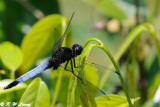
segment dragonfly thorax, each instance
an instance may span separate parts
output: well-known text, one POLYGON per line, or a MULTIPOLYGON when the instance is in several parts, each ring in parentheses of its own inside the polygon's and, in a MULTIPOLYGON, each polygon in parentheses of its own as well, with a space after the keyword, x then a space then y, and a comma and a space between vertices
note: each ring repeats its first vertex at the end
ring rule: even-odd
POLYGON ((60 65, 61 64, 72 59, 73 58, 81 54, 83 50, 83 47, 81 45, 75 44, 72 46, 72 50, 71 48, 63 47, 58 48, 58 50, 52 54, 52 58, 50 58, 49 63, 49 68, 52 67, 54 68, 52 69, 57 69, 60 65))

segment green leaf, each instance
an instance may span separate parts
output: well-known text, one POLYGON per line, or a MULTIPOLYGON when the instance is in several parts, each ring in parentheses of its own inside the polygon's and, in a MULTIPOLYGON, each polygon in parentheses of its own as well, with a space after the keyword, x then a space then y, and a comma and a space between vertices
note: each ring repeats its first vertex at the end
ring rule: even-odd
POLYGON ((157 90, 160 83, 160 78, 159 80, 160 76, 160 73, 158 72, 154 78, 151 85, 148 87, 147 94, 148 94, 147 97, 149 98, 153 98, 153 97, 156 92, 156 90, 157 90))
POLYGON ((3 88, 13 81, 14 80, 2 80, 4 81, 0 81, 0 101, 3 102, 14 102, 12 101, 17 102, 20 100, 20 99, 27 86, 26 84, 22 83, 10 89, 4 90, 3 88))
MULTIPOLYGON (((54 32, 54 28, 58 28, 57 29, 60 35, 56 35, 56 39, 59 36, 61 36, 64 32, 66 28, 68 21, 66 18, 59 15, 49 15, 36 23, 32 28, 30 32, 26 35, 22 42, 21 47, 22 51, 24 55, 24 60, 21 67, 22 72, 26 72, 35 62, 38 59, 44 56, 51 50, 53 46, 53 42, 55 38, 53 38, 54 32)), ((67 37, 69 36, 69 32, 66 36, 67 37)))
POLYGON ((115 4, 113 0, 83 0, 86 2, 92 5, 96 6, 97 9, 104 14, 111 17, 121 19, 125 19, 126 17, 125 13, 119 8, 121 7, 119 7, 115 4))
MULTIPOLYGON (((127 98, 113 94, 109 95, 107 95, 99 97, 98 97, 95 99, 98 106, 99 107, 107 107, 105 106, 110 107, 128 107, 129 105, 127 101, 127 98)), ((139 97, 135 99, 132 99, 132 104, 134 104, 137 100, 141 99, 139 97)))
POLYGON ((24 104, 30 104, 30 107, 49 107, 50 103, 50 99, 48 87, 46 85, 40 78, 37 78, 33 80, 27 88, 21 98, 19 104, 23 103, 24 104))
MULTIPOLYGON (((109 94, 111 95, 106 95, 95 98, 95 99, 97 106, 98 107, 129 107, 129 105, 127 101, 127 98, 113 94, 109 94)), ((134 106, 134 103, 140 99, 139 96, 138 98, 132 99, 132 103, 134 106)), ((80 105, 79 107, 81 107, 80 105)))
POLYGON ((4 43, 0 44, 0 56, 1 60, 5 67, 9 69, 9 70, 13 72, 17 70, 19 67, 21 65, 23 56, 21 51, 19 47, 15 45, 10 42, 2 42, 4 43))
MULTIPOLYGON (((99 77, 98 79, 98 74, 96 70, 97 69, 92 66, 88 64, 85 66, 84 65, 84 70, 82 72, 84 71, 85 73, 85 77, 87 80, 88 81, 93 84, 93 85, 98 86, 98 81, 99 77), (88 72, 85 72, 86 71, 88 72), (93 75, 90 75, 91 74, 93 75)), ((90 44, 88 45, 84 48, 82 53, 80 57, 80 59, 81 60, 77 61, 77 63, 82 61, 83 58, 83 60, 87 60, 87 59, 91 50, 94 46, 93 44, 90 44)), ((88 61, 87 63, 89 63, 88 61)), ((81 72, 80 70, 79 72, 81 72)))
MULTIPOLYGON (((60 67, 56 70, 53 70, 51 75, 51 79, 53 88, 53 92, 51 93, 53 93, 52 97, 53 95, 52 100, 51 107, 54 107, 57 101, 63 105, 65 107, 67 106, 67 94, 71 94, 66 92, 68 92, 67 88, 68 90, 69 82, 69 78, 63 78, 63 76, 64 76, 62 72, 69 73, 71 72, 67 72, 63 69, 65 68, 60 67)), ((70 77, 72 75, 68 76, 70 77)))
POLYGON ((5 9, 5 5, 4 1, 0 1, 0 12, 3 12, 5 9))

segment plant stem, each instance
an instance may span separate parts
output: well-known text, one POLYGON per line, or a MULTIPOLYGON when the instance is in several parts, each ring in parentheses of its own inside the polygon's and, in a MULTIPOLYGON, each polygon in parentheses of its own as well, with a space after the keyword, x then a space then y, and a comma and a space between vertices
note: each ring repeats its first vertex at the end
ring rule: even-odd
POLYGON ((125 69, 126 73, 126 84, 128 88, 129 86, 128 91, 130 93, 130 97, 133 98, 135 98, 136 90, 136 82, 135 73, 136 69, 135 71, 136 65, 136 55, 135 57, 136 53, 136 48, 134 44, 133 45, 133 46, 130 52, 128 58, 127 56, 126 65, 125 63, 126 71, 125 69), (131 69, 130 67, 131 64, 131 69))
POLYGON ((34 15, 34 17, 38 18, 36 19, 41 19, 45 16, 43 12, 42 11, 38 9, 33 5, 29 2, 25 0, 15 0, 15 1, 24 7, 34 15))
POLYGON ((15 71, 11 71, 10 73, 10 77, 11 79, 15 79, 15 71))
POLYGON ((140 24, 139 23, 139 0, 134 0, 136 8, 136 17, 135 15, 136 19, 136 25, 140 24))
POLYGON ((122 76, 118 66, 115 61, 111 54, 107 48, 108 47, 104 47, 106 46, 99 40, 95 38, 90 38, 92 39, 88 39, 85 44, 84 46, 85 46, 89 43, 87 42, 94 41, 95 41, 99 43, 98 45, 96 44, 95 43, 95 47, 99 47, 100 48, 104 51, 105 51, 105 52, 108 56, 112 62, 115 68, 117 73, 118 73, 118 76, 122 85, 123 89, 125 93, 130 107, 132 107, 132 105, 128 92, 125 84, 122 76))
POLYGON ((157 8, 159 8, 160 0, 155 0, 154 3, 154 5, 148 20, 151 21, 152 21, 152 19, 156 16, 159 9, 157 8))
POLYGON ((156 48, 158 59, 159 67, 160 65, 160 48, 158 43, 158 39, 157 39, 155 31, 152 25, 147 23, 143 23, 145 24, 142 24, 136 27, 127 37, 124 41, 123 43, 118 50, 117 55, 116 53, 115 58, 116 62, 118 62, 120 58, 127 49, 132 42, 139 36, 141 35, 139 34, 145 31, 150 33, 154 40, 156 48))
POLYGON ((53 97, 51 104, 51 106, 49 107, 54 107, 55 103, 56 103, 59 92, 62 80, 62 73, 59 73, 58 78, 56 85, 55 91, 53 97))

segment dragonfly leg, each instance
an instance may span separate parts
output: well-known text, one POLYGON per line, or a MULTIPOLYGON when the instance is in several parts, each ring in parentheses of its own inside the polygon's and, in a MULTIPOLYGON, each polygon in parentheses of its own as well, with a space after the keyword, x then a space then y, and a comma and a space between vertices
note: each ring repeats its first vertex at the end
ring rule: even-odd
MULTIPOLYGON (((72 74, 75 75, 84 85, 84 83, 81 78, 74 73, 72 61, 71 59, 71 66, 72 74)), ((74 62, 75 64, 75 59, 74 62)))
POLYGON ((120 73, 116 71, 114 72, 119 75, 120 75, 120 73))
POLYGON ((70 71, 67 69, 67 66, 69 62, 68 60, 64 68, 66 71, 70 71))
POLYGON ((72 61, 73 60, 69 60, 71 61, 71 70, 73 71, 70 71, 74 74, 73 66, 72 61))
POLYGON ((79 67, 76 67, 75 60, 75 58, 73 58, 74 66, 74 68, 77 68, 79 67))
POLYGON ((86 64, 79 65, 81 66, 76 67, 75 58, 73 58, 74 66, 74 68, 78 68, 84 66, 86 64))
MULTIPOLYGON (((74 73, 72 61, 71 59, 71 64, 72 74, 76 76, 82 83, 85 87, 86 86, 83 80, 78 76, 74 73)), ((103 93, 105 96, 106 94, 106 93, 102 91, 102 90, 97 87, 96 88, 100 90, 102 94, 103 93)), ((75 57, 73 61, 74 61, 74 68, 75 66, 75 57)), ((83 66, 82 64, 81 66, 83 66)))

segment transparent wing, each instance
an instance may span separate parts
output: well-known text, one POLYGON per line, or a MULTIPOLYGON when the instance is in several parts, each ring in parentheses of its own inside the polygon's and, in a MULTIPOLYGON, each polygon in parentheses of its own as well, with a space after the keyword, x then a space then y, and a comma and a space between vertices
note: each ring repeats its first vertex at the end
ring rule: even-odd
POLYGON ((54 32, 54 40, 53 49, 53 53, 60 47, 61 47, 62 44, 66 34, 68 30, 70 24, 74 15, 74 13, 73 13, 70 19, 66 29, 63 35, 62 36, 58 36, 61 34, 59 32, 55 27, 54 32))
POLYGON ((53 50, 52 48, 53 52, 53 53, 60 47, 61 47, 62 44, 64 39, 64 36, 60 36, 60 33, 59 32, 55 27, 54 32, 54 39, 53 44, 54 42, 53 46, 53 50))
POLYGON ((105 66, 90 62, 86 62, 88 63, 85 63, 84 68, 84 72, 86 77, 85 78, 89 81, 94 84, 100 89, 107 94, 113 94, 115 91, 117 87, 117 84, 119 87, 120 83, 120 82, 117 74, 115 70, 112 69, 105 66), (106 80, 103 79, 104 75, 105 75, 108 74, 106 77, 106 80))
MULTIPOLYGON (((65 81, 64 80, 65 83, 62 84, 66 84, 66 82, 67 82, 71 83, 71 81, 74 82, 72 81, 76 82, 76 84, 75 86, 75 82, 73 86, 76 87, 77 87, 78 92, 79 91, 83 91, 86 92, 86 95, 89 91, 89 93, 96 97, 97 96, 106 95, 105 91, 104 93, 103 90, 99 89, 98 87, 94 85, 90 82, 87 80, 83 78, 83 80, 81 76, 77 74, 78 76, 78 78, 74 75, 73 74, 71 71, 68 71, 64 70, 64 66, 66 65, 60 65, 62 66, 58 68, 60 69, 62 69, 57 72, 62 74, 65 81), (74 78, 76 79, 73 79, 74 78)), ((66 86, 65 89, 67 89, 66 86)))

